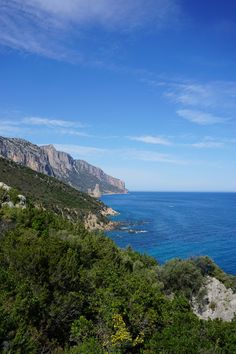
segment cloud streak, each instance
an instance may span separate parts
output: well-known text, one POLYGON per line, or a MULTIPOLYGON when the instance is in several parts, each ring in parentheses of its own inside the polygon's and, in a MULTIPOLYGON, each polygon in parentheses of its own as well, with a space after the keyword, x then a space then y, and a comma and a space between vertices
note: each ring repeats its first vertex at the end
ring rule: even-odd
POLYGON ((163 95, 175 103, 178 104, 206 109, 220 109, 224 108, 229 110, 236 107, 236 82, 232 81, 211 81, 203 83, 202 82, 186 81, 179 81, 175 82, 167 82, 163 84, 167 88, 163 95))
POLYGON ((225 145, 226 144, 222 141, 218 141, 211 139, 203 139, 205 140, 195 143, 191 144, 192 147, 199 149, 208 149, 223 148, 225 145))
POLYGON ((114 157, 121 159, 137 160, 141 161, 157 163, 164 163, 180 165, 186 165, 190 163, 189 161, 185 160, 169 154, 164 154, 149 150, 143 150, 126 148, 122 149, 105 149, 94 147, 89 146, 73 145, 66 145, 56 144, 55 147, 59 150, 64 151, 70 154, 76 158, 85 159, 93 157, 105 157, 106 159, 110 158, 114 159, 114 157))
POLYGON ((71 49, 68 43, 73 39, 79 41, 81 32, 96 27, 111 31, 125 31, 125 32, 147 26, 151 23, 158 28, 160 28, 175 20, 179 11, 176 0, 60 0, 1 0, 0 25, 0 44, 9 48, 36 54, 54 59, 80 62, 84 60, 85 53, 71 49))
POLYGON ((17 126, 5 123, 1 123, 0 128, 0 134, 2 135, 17 134, 17 135, 23 130, 18 127, 17 126))
POLYGON ((126 150, 122 150, 122 156, 131 159, 149 162, 158 162, 172 164, 180 165, 184 165, 189 164, 189 161, 184 160, 172 155, 168 154, 164 154, 157 152, 148 150, 128 149, 126 150))
POLYGON ((31 134, 39 130, 37 129, 42 129, 45 131, 51 131, 53 129, 55 133, 70 136, 87 137, 91 138, 93 136, 85 132, 77 129, 85 128, 89 126, 78 121, 65 120, 59 119, 53 119, 38 117, 27 117, 25 118, 20 118, 16 120, 4 119, 0 120, 0 134, 18 134, 23 133, 27 131, 31 131, 31 134))
POLYGON ((166 138, 161 137, 157 136, 143 135, 145 136, 134 136, 129 137, 130 140, 135 141, 142 142, 147 144, 151 144, 160 145, 169 146, 173 144, 166 138))
POLYGON ((114 0, 68 0, 64 1, 50 0, 26 0, 25 3, 38 11, 43 11, 59 18, 79 24, 97 23, 102 25, 111 27, 118 26, 135 27, 155 19, 158 23, 162 23, 177 7, 175 1, 171 0, 114 0))
POLYGON ((195 123, 199 125, 211 125, 224 123, 228 120, 227 119, 208 113, 201 111, 194 110, 188 109, 181 109, 176 112, 178 116, 190 122, 195 123))
POLYGON ((62 50, 63 46, 60 39, 63 38, 65 32, 65 28, 62 23, 59 22, 57 18, 47 15, 33 4, 30 5, 28 1, 14 0, 10 1, 6 0, 1 0, 0 23, 0 44, 5 47, 29 53, 32 53, 47 57, 54 59, 66 59, 66 54, 62 50))
POLYGON ((83 124, 82 123, 77 121, 73 121, 57 119, 51 119, 39 117, 27 117, 22 120, 24 124, 34 125, 39 126, 53 127, 66 128, 79 128, 87 126, 83 124))

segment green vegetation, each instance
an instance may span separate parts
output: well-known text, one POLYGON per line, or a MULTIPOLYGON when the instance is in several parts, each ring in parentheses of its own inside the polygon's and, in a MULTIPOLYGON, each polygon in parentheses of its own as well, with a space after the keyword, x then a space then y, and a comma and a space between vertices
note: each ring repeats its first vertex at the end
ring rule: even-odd
MULTIPOLYGON (((0 181, 14 188, 9 192, 12 194, 12 198, 15 200, 17 196, 15 192, 15 189, 27 197, 33 203, 62 215, 70 218, 75 221, 80 220, 90 212, 98 216, 99 220, 106 223, 106 218, 102 216, 100 212, 104 208, 104 204, 88 195, 73 188, 63 183, 56 179, 34 171, 26 167, 24 167, 9 160, 4 159, 0 157, 0 181)), ((0 192, 0 198, 4 191, 0 192)))
MULTIPOLYGON (((109 353, 172 354, 229 354, 236 353, 236 318, 232 322, 212 321, 202 321, 192 312, 189 300, 193 295, 201 298, 200 290, 206 275, 215 276, 227 286, 236 289, 235 277, 227 275, 207 257, 201 257, 188 260, 173 260, 162 266, 149 256, 136 253, 130 248, 122 250, 100 232, 90 232, 85 229, 82 219, 89 212, 99 215, 104 205, 86 195, 56 180, 6 160, 0 158, 0 180, 14 188, 7 192, 0 189, 0 352, 10 354, 64 353, 69 354, 104 354, 109 353), (2 206, 1 202, 10 200, 17 204, 19 192, 27 197, 27 207, 22 209, 2 206)), ((211 302, 211 309, 216 305, 211 302)))
POLYGON ((108 238, 101 233, 92 233, 85 230, 82 224, 73 223, 48 211, 29 207, 24 210, 4 207, 0 211, 0 349, 4 353, 30 354, 39 353, 93 354, 97 353, 190 354, 218 354, 226 353, 231 354, 236 352, 236 320, 229 322, 199 320, 191 310, 188 299, 192 294, 196 294, 206 274, 215 274, 218 268, 206 257, 193 259, 188 261, 173 260, 162 267, 151 257, 139 254, 129 249, 121 250, 108 238))
POLYGON ((223 270, 218 267, 209 257, 205 256, 206 257, 200 257, 193 260, 195 264, 201 271, 202 275, 206 275, 213 276, 223 283, 227 288, 232 288, 233 291, 236 292, 236 277, 225 273, 224 274, 223 270))

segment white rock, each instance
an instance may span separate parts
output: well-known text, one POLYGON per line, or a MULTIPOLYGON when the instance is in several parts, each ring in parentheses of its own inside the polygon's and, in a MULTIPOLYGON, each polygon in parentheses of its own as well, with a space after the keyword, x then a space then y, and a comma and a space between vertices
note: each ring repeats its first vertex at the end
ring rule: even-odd
POLYGON ((234 317, 236 313, 236 294, 234 294, 231 288, 227 289, 224 284, 217 279, 213 277, 207 276, 206 280, 206 284, 204 285, 200 291, 204 289, 206 290, 206 294, 203 298, 202 304, 199 304, 196 298, 192 299, 193 310, 198 317, 205 320, 218 318, 227 321, 231 321, 234 317))
POLYGON ((26 204, 26 197, 23 195, 18 195, 19 202, 18 205, 23 206, 27 205, 26 204))
POLYGON ((6 191, 10 191, 11 189, 11 187, 10 187, 4 183, 2 182, 0 182, 0 189, 2 189, 6 191))
POLYGON ((2 206, 8 206, 10 208, 14 208, 14 205, 12 201, 10 201, 2 203, 2 206))
POLYGON ((112 207, 107 207, 107 208, 102 210, 101 213, 102 215, 107 216, 114 216, 119 215, 119 213, 111 208, 112 207))

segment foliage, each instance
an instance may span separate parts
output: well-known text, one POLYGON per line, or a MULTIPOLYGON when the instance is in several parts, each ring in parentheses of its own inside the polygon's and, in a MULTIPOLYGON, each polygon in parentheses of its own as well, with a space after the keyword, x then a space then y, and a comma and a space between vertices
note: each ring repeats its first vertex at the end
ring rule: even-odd
POLYGON ((174 260, 161 267, 150 257, 136 253, 131 249, 121 250, 108 238, 101 233, 90 233, 80 224, 73 223, 48 211, 30 207, 23 210, 4 208, 0 209, 0 225, 7 224, 8 228, 1 229, 0 250, 0 344, 3 353, 35 354, 40 353, 94 354, 111 353, 141 353, 145 354, 156 353, 174 354, 217 353, 230 354, 235 352, 236 344, 236 321, 225 323, 221 321, 201 321, 193 313, 187 299, 200 288, 206 270, 205 261, 193 259, 188 261, 174 260))
POLYGON ((192 296, 198 292, 203 282, 203 276, 199 268, 195 264, 192 260, 173 259, 165 264, 161 271, 160 275, 165 287, 168 292, 178 292, 183 293, 189 300, 192 296))
POLYGON ((116 314, 112 317, 114 325, 115 333, 112 335, 111 340, 112 345, 116 347, 116 346, 120 346, 120 347, 128 345, 132 343, 132 338, 130 333, 127 328, 125 323, 121 315, 120 314, 116 314))
POLYGON ((235 293, 236 291, 236 277, 234 276, 229 275, 223 272, 209 257, 205 256, 206 257, 197 257, 192 259, 192 260, 197 267, 201 270, 202 275, 208 275, 213 276, 223 283, 226 287, 231 288, 235 293))

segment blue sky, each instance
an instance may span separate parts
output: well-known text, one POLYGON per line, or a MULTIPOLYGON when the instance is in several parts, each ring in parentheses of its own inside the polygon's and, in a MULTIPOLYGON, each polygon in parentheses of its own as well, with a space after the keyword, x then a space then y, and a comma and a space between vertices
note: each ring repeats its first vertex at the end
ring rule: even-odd
POLYGON ((83 159, 102 168, 108 173, 125 180, 129 190, 220 191, 236 191, 236 1, 230 0, 88 0, 0 0, 0 135, 24 138, 38 144, 53 144, 59 149, 69 152, 73 157, 83 159))

